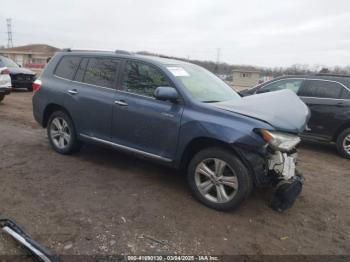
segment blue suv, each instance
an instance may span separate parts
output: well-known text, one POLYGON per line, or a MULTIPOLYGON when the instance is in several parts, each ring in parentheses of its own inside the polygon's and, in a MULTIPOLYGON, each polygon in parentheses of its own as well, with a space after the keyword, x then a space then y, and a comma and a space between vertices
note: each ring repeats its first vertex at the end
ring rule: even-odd
POLYGON ((293 92, 287 90, 242 98, 231 88, 213 74, 194 64, 160 57, 144 56, 121 51, 110 52, 102 51, 90 51, 66 49, 59 52, 51 59, 40 78, 34 82, 33 110, 35 119, 47 130, 49 141, 54 150, 62 154, 69 154, 79 150, 83 142, 92 142, 104 145, 176 168, 187 174, 188 183, 195 198, 209 207, 219 210, 229 210, 238 206, 251 192, 254 187, 271 186, 276 188, 272 203, 274 209, 282 211, 291 206, 302 188, 302 176, 295 168, 297 155, 296 147, 300 141, 298 134, 303 131, 309 118, 309 109, 293 92))

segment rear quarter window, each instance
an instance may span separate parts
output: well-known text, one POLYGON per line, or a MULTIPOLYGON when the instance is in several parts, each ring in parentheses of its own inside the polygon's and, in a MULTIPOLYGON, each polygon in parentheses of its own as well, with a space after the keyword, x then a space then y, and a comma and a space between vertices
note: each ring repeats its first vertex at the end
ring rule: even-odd
POLYGON ((80 57, 72 56, 64 56, 60 61, 56 69, 54 74, 59 77, 66 78, 64 79, 72 80, 79 65, 81 59, 80 57))

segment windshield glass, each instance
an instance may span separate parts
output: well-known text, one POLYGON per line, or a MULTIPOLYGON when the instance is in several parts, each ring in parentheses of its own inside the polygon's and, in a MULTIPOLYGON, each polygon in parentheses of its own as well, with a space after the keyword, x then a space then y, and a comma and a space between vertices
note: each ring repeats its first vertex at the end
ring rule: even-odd
POLYGON ((242 98, 230 87, 224 82, 213 74, 205 69, 196 65, 190 64, 180 64, 182 65, 167 66, 167 69, 176 77, 182 82, 185 87, 189 92, 193 98, 201 102, 209 103, 214 102, 218 102, 242 98))
POLYGON ((19 67, 15 62, 5 57, 0 57, 0 65, 3 67, 19 67))

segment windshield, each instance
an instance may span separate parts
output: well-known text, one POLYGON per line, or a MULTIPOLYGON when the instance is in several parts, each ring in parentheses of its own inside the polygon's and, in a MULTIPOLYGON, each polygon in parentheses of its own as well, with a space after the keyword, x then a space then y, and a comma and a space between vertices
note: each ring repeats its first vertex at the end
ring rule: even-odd
POLYGON ((220 79, 205 69, 201 67, 191 64, 182 64, 180 65, 168 66, 167 69, 178 79, 182 82, 185 87, 189 92, 193 98, 201 102, 210 103, 214 102, 218 102, 242 98, 230 87, 220 79))
POLYGON ((15 62, 5 57, 0 57, 0 66, 5 67, 19 67, 15 62))

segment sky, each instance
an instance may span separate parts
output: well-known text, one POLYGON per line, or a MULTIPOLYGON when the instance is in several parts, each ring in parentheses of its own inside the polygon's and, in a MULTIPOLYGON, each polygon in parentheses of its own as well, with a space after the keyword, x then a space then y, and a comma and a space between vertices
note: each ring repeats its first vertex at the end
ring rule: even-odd
POLYGON ((76 48, 91 48, 112 50, 119 49, 131 51, 145 51, 193 59, 216 61, 220 50, 219 60, 226 63, 272 67, 300 64, 336 66, 350 66, 350 0, 198 0, 100 0, 96 1, 80 0, 0 0, 0 45, 7 45, 6 18, 12 18, 13 45, 37 43, 49 44, 61 48, 67 47, 76 48))

